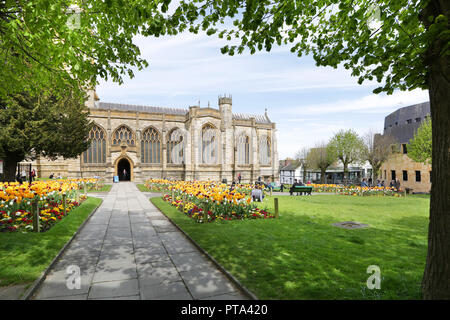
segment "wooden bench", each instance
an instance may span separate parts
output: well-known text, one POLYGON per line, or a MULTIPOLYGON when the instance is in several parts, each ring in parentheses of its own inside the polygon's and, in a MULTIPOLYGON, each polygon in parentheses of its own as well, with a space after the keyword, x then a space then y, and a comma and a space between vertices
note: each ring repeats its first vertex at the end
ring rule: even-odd
POLYGON ((304 193, 308 195, 312 195, 311 194, 313 187, 303 186, 295 186, 293 189, 293 193, 296 192, 298 196, 299 194, 302 195, 304 193))

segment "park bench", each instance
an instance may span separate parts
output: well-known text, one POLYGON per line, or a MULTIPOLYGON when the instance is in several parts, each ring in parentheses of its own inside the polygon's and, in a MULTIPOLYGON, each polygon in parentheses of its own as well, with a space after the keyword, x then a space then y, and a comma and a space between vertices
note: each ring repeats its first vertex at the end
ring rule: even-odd
POLYGON ((311 194, 313 187, 305 186, 295 186, 293 189, 293 193, 296 192, 298 196, 299 194, 302 195, 304 193, 308 195, 312 195, 311 194))

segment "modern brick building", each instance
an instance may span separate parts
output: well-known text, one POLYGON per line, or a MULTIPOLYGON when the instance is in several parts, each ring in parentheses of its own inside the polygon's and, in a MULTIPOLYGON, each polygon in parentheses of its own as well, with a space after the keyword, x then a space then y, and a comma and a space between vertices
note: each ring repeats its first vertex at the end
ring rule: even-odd
POLYGON ((415 193, 428 193, 431 189, 431 165, 415 162, 408 157, 407 145, 412 138, 423 121, 430 116, 430 105, 428 101, 423 103, 417 104, 401 108, 385 117, 384 130, 383 134, 392 136, 397 140, 399 152, 392 155, 389 158, 381 167, 381 176, 387 185, 392 180, 399 179, 402 189, 409 188, 415 193))

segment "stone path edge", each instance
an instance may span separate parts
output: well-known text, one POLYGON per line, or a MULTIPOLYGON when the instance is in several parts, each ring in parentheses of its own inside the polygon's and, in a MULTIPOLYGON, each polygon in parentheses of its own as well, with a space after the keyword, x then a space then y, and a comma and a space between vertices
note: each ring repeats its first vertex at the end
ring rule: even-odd
MULTIPOLYGON (((155 205, 154 205, 172 224, 189 239, 193 245, 197 247, 201 252, 217 266, 221 272, 225 274, 238 288, 252 300, 259 300, 255 294, 254 294, 237 280, 234 276, 230 273, 216 260, 205 250, 194 240, 180 227, 169 217, 161 210, 155 205)), ((155 198, 158 196, 149 198, 149 201, 151 198, 155 198)))
POLYGON ((19 300, 29 300, 33 295, 45 279, 49 272, 51 268, 55 265, 57 261, 65 251, 71 243, 75 237, 83 229, 85 225, 96 212, 103 202, 102 198, 101 201, 98 205, 90 214, 80 226, 77 230, 63 247, 58 253, 52 261, 43 272, 42 272, 40 276, 32 285, 22 296, 19 300))

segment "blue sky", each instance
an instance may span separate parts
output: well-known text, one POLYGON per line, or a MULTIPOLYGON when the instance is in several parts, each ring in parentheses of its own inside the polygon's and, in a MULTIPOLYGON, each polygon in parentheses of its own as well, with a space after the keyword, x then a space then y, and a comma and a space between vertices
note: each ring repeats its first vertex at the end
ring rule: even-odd
POLYGON ((262 52, 251 55, 247 52, 241 55, 230 56, 221 54, 220 48, 228 42, 213 36, 186 33, 172 37, 152 38, 136 37, 135 42, 141 49, 141 56, 149 62, 149 67, 144 70, 136 71, 133 79, 126 78, 123 85, 101 81, 97 88, 97 92, 101 101, 165 107, 184 108, 200 103, 201 107, 206 107, 209 101, 212 107, 217 108, 217 97, 221 94, 231 94, 233 98, 233 112, 240 113, 263 114, 267 107, 270 120, 276 122, 277 128, 279 158, 293 157, 297 151, 304 147, 312 147, 318 142, 327 140, 340 129, 351 128, 362 135, 371 129, 381 133, 385 116, 401 107, 421 102, 428 101, 428 92, 420 90, 408 92, 396 92, 392 95, 375 95, 371 92, 378 85, 374 82, 361 85, 357 85, 357 78, 351 77, 349 70, 324 67, 316 67, 312 57, 299 58, 286 47, 273 48, 270 53, 262 52))

